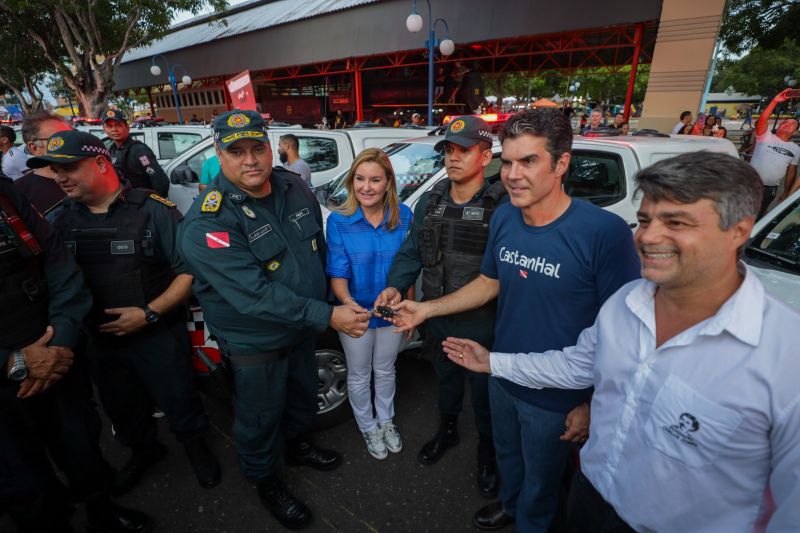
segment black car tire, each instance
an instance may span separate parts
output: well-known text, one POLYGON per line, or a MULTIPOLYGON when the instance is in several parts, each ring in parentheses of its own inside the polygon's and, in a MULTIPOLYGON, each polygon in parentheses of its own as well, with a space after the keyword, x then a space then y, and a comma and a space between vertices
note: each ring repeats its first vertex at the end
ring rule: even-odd
POLYGON ((347 387, 347 364, 345 355, 338 337, 335 331, 329 329, 317 337, 317 344, 315 352, 318 376, 318 389, 317 393, 318 409, 315 421, 315 429, 321 430, 333 427, 351 418, 353 414, 348 398, 347 387))

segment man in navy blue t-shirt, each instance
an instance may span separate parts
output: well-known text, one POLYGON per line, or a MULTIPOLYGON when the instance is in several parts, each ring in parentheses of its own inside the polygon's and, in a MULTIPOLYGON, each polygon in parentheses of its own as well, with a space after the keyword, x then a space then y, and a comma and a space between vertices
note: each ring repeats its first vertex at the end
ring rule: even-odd
MULTIPOLYGON (((571 126, 560 110, 531 110, 514 115, 499 134, 503 145, 501 176, 512 203, 498 208, 492 220, 480 277, 460 290, 442 298, 422 303, 404 300, 394 308, 399 313, 394 323, 404 330, 429 318, 464 311, 498 297, 497 321, 493 351, 517 353, 555 349, 574 344, 582 330, 593 323, 603 302, 624 284, 639 277, 639 263, 629 227, 620 217, 580 200, 570 198, 563 190, 563 181, 569 168, 572 142, 571 126)), ((500 501, 487 505, 476 513, 473 522, 479 529, 499 529, 516 521, 519 531, 547 531, 557 511, 560 480, 573 442, 582 443, 588 436, 588 403, 592 390, 530 389, 493 376, 490 381, 490 398, 495 446, 501 476, 500 501)))

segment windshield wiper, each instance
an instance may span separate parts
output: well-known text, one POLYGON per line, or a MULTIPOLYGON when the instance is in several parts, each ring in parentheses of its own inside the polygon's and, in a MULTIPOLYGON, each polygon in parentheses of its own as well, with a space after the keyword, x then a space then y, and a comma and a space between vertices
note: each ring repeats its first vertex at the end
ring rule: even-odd
POLYGON ((746 252, 755 252, 760 255, 766 258, 793 266, 798 266, 799 263, 787 257, 783 256, 758 248, 754 246, 749 246, 746 248, 746 252))

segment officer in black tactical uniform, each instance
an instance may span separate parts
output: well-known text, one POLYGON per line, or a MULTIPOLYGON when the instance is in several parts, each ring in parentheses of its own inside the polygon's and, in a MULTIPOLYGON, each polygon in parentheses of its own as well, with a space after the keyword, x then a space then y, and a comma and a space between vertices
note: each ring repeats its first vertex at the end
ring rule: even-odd
POLYGON ((186 273, 175 246, 176 227, 180 216, 173 204, 148 190, 133 189, 125 182, 120 182, 102 142, 92 134, 71 130, 54 134, 48 139, 47 154, 29 159, 27 164, 34 169, 48 164, 56 173, 56 181, 69 197, 50 216, 53 226, 74 255, 86 278, 94 303, 85 321, 90 333, 88 349, 91 371, 106 412, 113 423, 117 440, 133 449, 132 456, 118 477, 113 493, 120 494, 130 489, 147 468, 163 457, 166 448, 156 440, 156 424, 151 416, 153 400, 163 410, 178 441, 183 443, 201 487, 214 487, 220 480, 219 466, 207 446, 203 435, 210 425, 194 385, 184 303, 190 294, 192 277, 186 273))
POLYGON ((355 337, 363 335, 369 323, 369 315, 356 313, 352 307, 326 304, 327 284, 324 265, 326 251, 319 203, 298 175, 274 166, 264 120, 254 111, 233 111, 218 116, 214 123, 214 138, 221 171, 187 213, 179 228, 179 250, 195 277, 194 290, 203 308, 207 326, 216 337, 234 377, 234 437, 241 473, 256 486, 262 502, 285 527, 297 529, 310 524, 311 512, 287 490, 280 477, 282 440, 286 439, 286 462, 326 471, 337 467, 342 460, 338 453, 314 446, 309 436, 316 411, 317 372, 314 354, 316 333, 329 326, 355 337))
MULTIPOLYGON (((451 122, 443 140, 436 144, 436 151, 445 151, 445 166, 449 179, 441 181, 422 197, 415 209, 414 230, 396 254, 388 276, 387 287, 376 300, 375 306, 397 304, 422 271, 422 300, 431 300, 456 291, 477 277, 488 237, 490 219, 496 206, 507 199, 502 182, 490 183, 484 179, 484 169, 492 160, 491 148, 493 139, 488 124, 476 116, 462 116, 451 122)), ((440 427, 435 437, 424 445, 417 458, 424 466, 436 463, 448 449, 458 443, 457 418, 462 408, 465 378, 470 381, 472 403, 479 435, 478 458, 478 485, 480 493, 487 498, 494 498, 499 490, 493 442, 488 394, 488 376, 468 371, 450 361, 442 351, 441 341, 448 337, 462 335, 492 343, 497 302, 493 301, 480 308, 467 312, 433 319, 426 322, 425 344, 427 353, 431 355, 439 386, 438 406, 441 417, 440 427)))
POLYGON ((72 531, 69 524, 73 509, 68 499, 87 502, 87 521, 93 531, 138 532, 149 530, 153 522, 145 514, 115 505, 108 496, 115 474, 99 450, 100 419, 91 400, 91 387, 80 359, 72 351, 78 343, 81 322, 91 305, 91 298, 79 269, 61 241, 8 180, 0 178, 0 366, 0 515, 8 511, 22 533, 64 533, 72 531), (69 495, 54 475, 50 458, 65 475, 69 484, 69 495))
POLYGON ((169 180, 152 151, 147 145, 130 137, 130 128, 124 115, 121 111, 114 109, 109 109, 104 112, 102 119, 104 131, 113 142, 109 150, 112 162, 119 176, 129 181, 133 188, 152 189, 161 197, 167 197, 169 192, 169 180))

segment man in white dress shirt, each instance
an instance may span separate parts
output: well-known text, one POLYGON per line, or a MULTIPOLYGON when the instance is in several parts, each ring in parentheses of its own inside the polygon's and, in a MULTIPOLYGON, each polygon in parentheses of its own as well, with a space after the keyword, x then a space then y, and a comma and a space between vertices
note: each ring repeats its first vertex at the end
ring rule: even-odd
POLYGON ((569 506, 570 528, 580 532, 640 531, 749 532, 765 510, 765 492, 769 487, 776 506, 768 523, 768 532, 800 531, 800 314, 766 293, 755 273, 738 260, 761 203, 762 187, 758 174, 749 165, 726 155, 702 152, 686 154, 654 164, 637 175, 637 185, 643 195, 635 241, 642 263, 642 279, 628 283, 606 301, 594 325, 582 331, 576 346, 538 354, 494 354, 470 340, 449 338, 444 344, 450 359, 474 371, 489 372, 529 387, 595 388, 589 439, 581 452, 581 470, 574 479, 569 506))

